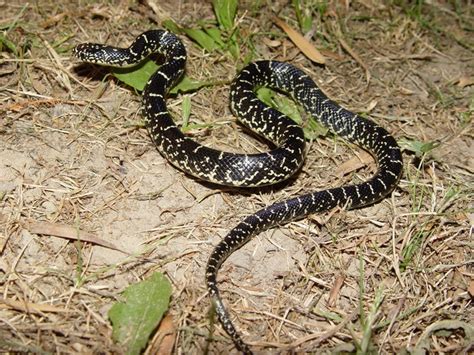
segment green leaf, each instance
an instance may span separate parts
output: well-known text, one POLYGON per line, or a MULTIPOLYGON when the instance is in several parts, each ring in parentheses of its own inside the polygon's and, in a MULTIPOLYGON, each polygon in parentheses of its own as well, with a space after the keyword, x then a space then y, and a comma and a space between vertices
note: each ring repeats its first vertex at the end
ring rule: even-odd
POLYGON ((209 36, 222 48, 226 47, 225 46, 225 44, 223 40, 221 35, 221 31, 216 27, 207 27, 209 28, 204 28, 204 29, 209 36))
POLYGON ((10 51, 16 56, 18 55, 18 51, 16 45, 5 36, 1 33, 0 34, 0 52, 2 52, 4 47, 8 49, 10 51))
MULTIPOLYGON (((114 76, 124 83, 139 91, 143 91, 144 88, 149 79, 160 67, 151 59, 147 59, 138 65, 126 68, 109 67, 114 76)), ((192 79, 187 76, 184 76, 181 81, 170 90, 171 95, 180 92, 184 93, 194 91, 206 86, 210 86, 214 85, 214 81, 199 81, 192 79)))
POLYGON ((292 2, 299 25, 299 26, 303 33, 307 33, 311 29, 313 21, 312 14, 312 6, 307 5, 309 4, 304 4, 302 1, 298 0, 292 0, 292 2))
POLYGON ((214 81, 200 81, 192 79, 189 77, 185 75, 181 81, 169 91, 172 94, 177 94, 178 92, 185 93, 195 91, 203 87, 211 86, 214 85, 214 81))
POLYGON ((160 273, 154 273, 151 277, 136 284, 129 286, 123 293, 124 302, 115 303, 110 310, 108 314, 113 326, 113 339, 124 347, 126 354, 138 354, 146 345, 150 336, 161 320, 168 308, 172 289, 169 281, 160 273))
POLYGON ((278 110, 292 119, 297 123, 302 124, 302 118, 299 112, 297 107, 292 100, 286 97, 280 97, 275 95, 273 90, 263 87, 257 90, 257 97, 269 106, 274 108, 278 110))
POLYGON ((196 42, 201 47, 209 52, 211 52, 218 49, 220 47, 219 46, 214 39, 203 30, 199 29, 187 28, 183 28, 182 31, 186 33, 186 35, 196 42))
POLYGON ((179 25, 171 19, 167 19, 162 21, 162 26, 169 31, 175 33, 175 34, 179 34, 181 33, 181 29, 179 25))
POLYGON ((412 262, 422 245, 424 241, 432 235, 431 231, 420 230, 415 233, 404 247, 401 252, 401 259, 399 265, 400 271, 404 272, 412 262))
POLYGON ((238 0, 213 0, 213 7, 218 21, 221 26, 226 30, 232 30, 234 25, 234 21, 237 10, 238 0))
POLYGON ((214 123, 193 124, 191 123, 190 125, 189 122, 185 127, 184 124, 181 128, 181 130, 184 134, 185 133, 195 130, 207 129, 211 129, 217 125, 214 123))
POLYGON ((191 112, 191 103, 190 96, 185 96, 183 97, 182 106, 182 126, 184 130, 188 125, 191 112))
POLYGON ((234 59, 239 59, 240 57, 240 50, 239 46, 237 42, 237 32, 234 32, 230 38, 227 45, 227 50, 230 52, 234 59))
POLYGON ((309 119, 306 126, 303 125, 303 119, 297 105, 288 97, 275 95, 274 91, 268 88, 263 87, 257 90, 257 97, 267 105, 276 109, 290 118, 297 123, 303 126, 303 131, 306 139, 311 140, 321 136, 325 136, 329 130, 316 120, 312 118, 309 119))
POLYGON ((308 121, 307 127, 303 127, 304 134, 306 139, 310 140, 314 140, 318 137, 324 137, 328 135, 329 129, 321 124, 321 123, 312 117, 310 117, 308 121))
POLYGON ((438 146, 439 146, 439 142, 432 141, 430 142, 422 142, 417 140, 401 139, 399 142, 400 146, 404 149, 413 152, 418 157, 420 157, 428 153, 434 149, 438 146))
POLYGON ((124 68, 111 67, 111 71, 116 78, 139 91, 143 90, 149 78, 157 71, 159 67, 152 59, 147 59, 137 65, 132 67, 124 68))

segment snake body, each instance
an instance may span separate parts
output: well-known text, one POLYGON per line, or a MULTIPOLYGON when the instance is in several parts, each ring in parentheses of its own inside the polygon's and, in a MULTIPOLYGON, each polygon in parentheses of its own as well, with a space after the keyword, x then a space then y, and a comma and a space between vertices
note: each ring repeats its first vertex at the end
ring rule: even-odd
POLYGON ((251 354, 249 346, 244 342, 234 326, 220 296, 216 281, 219 268, 229 255, 262 231, 314 213, 326 211, 339 206, 349 209, 362 207, 379 201, 394 189, 402 173, 402 159, 400 150, 394 138, 384 129, 373 122, 348 111, 326 97, 308 75, 290 64, 276 61, 260 61, 252 63, 242 69, 231 85, 230 98, 231 108, 242 123, 275 144, 276 148, 268 152, 259 154, 237 154, 220 151, 206 147, 185 136, 175 124, 166 107, 166 100, 169 90, 183 75, 186 59, 186 49, 178 37, 164 30, 152 30, 139 35, 127 49, 95 44, 81 44, 74 48, 75 56, 85 62, 122 67, 136 64, 154 52, 164 55, 164 63, 149 80, 143 92, 143 112, 151 136, 159 150, 173 165, 194 176, 217 184, 246 187, 274 184, 290 177, 302 166, 305 153, 305 142, 302 129, 290 119, 276 110, 265 105, 256 97, 255 88, 265 86, 286 92, 309 113, 336 134, 370 152, 378 163, 378 172, 366 182, 314 192, 271 205, 247 217, 228 233, 217 245, 209 258, 206 270, 206 279, 208 290, 219 320, 240 351, 251 354))

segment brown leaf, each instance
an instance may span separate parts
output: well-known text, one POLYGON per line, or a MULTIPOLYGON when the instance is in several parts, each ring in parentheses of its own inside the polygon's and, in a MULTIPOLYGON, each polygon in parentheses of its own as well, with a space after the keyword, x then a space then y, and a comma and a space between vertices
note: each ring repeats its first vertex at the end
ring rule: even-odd
POLYGON ((2 233, 0 233, 0 253, 1 255, 5 247, 8 240, 6 236, 2 233))
POLYGON ((321 64, 325 64, 326 59, 311 43, 298 32, 286 23, 280 19, 274 16, 273 22, 283 30, 288 36, 291 40, 301 51, 307 57, 314 62, 321 64))
POLYGON ((105 247, 119 251, 128 254, 130 254, 109 242, 98 237, 94 235, 83 231, 77 228, 66 225, 52 223, 46 222, 31 222, 26 224, 26 228, 33 234, 49 235, 68 239, 73 240, 78 240, 88 242, 105 247))
POLYGON ((46 304, 39 304, 27 302, 23 302, 15 300, 11 300, 4 298, 0 298, 0 309, 5 308, 12 308, 20 311, 32 313, 36 313, 40 314, 44 312, 63 313, 71 312, 71 311, 61 308, 56 307, 52 305, 46 304))
POLYGON ((462 76, 459 80, 457 85, 462 88, 466 87, 467 86, 474 85, 474 78, 465 76, 462 76))
POLYGON ((474 281, 470 281, 468 288, 468 291, 471 297, 474 297, 474 281))
POLYGON ((58 25, 58 23, 62 21, 68 14, 64 12, 49 17, 45 20, 40 23, 41 26, 46 29, 54 26, 58 25))
POLYGON ((176 338, 176 330, 174 325, 173 318, 171 314, 167 314, 162 320, 156 333, 146 351, 144 355, 168 355, 173 354, 173 349, 176 338))
POLYGON ((323 56, 331 58, 335 60, 340 61, 344 60, 344 56, 338 54, 334 52, 327 50, 321 49, 320 52, 323 56))
POLYGON ((337 297, 338 297, 341 288, 343 284, 345 279, 345 275, 338 275, 330 291, 329 298, 327 303, 329 307, 331 307, 335 306, 337 297))
POLYGON ((335 176, 343 176, 351 172, 359 169, 372 163, 373 159, 371 155, 364 151, 359 154, 339 165, 335 170, 335 176))

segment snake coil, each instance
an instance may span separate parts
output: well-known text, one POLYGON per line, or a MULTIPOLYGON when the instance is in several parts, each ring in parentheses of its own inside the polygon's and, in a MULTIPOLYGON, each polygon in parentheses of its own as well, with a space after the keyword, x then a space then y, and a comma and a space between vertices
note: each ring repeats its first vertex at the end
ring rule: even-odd
POLYGON ((208 290, 219 320, 240 351, 247 354, 253 353, 235 328, 220 296, 216 279, 219 268, 229 255, 246 243, 255 235, 272 227, 319 212, 327 211, 338 206, 350 209, 363 207, 381 200, 396 187, 402 172, 402 159, 400 150, 394 138, 380 126, 343 108, 325 96, 310 77, 290 64, 276 61, 260 61, 250 64, 241 71, 232 83, 230 96, 231 108, 243 124, 275 144, 276 148, 266 153, 254 154, 237 154, 220 151, 203 146, 183 134, 173 121, 166 107, 166 100, 169 89, 180 79, 184 71, 186 59, 186 50, 179 38, 165 30, 152 30, 140 34, 128 48, 120 48, 96 44, 80 44, 74 48, 74 55, 84 62, 123 67, 137 64, 152 53, 161 53, 165 58, 165 63, 150 78, 143 92, 143 112, 151 136, 162 155, 174 165, 187 173, 204 180, 223 185, 247 187, 275 184, 288 178, 300 168, 304 160, 305 142, 302 129, 290 119, 276 110, 265 105, 256 97, 255 88, 265 86, 286 92, 310 114, 336 134, 370 152, 378 163, 378 172, 366 182, 314 192, 271 205, 247 217, 228 233, 218 244, 210 255, 206 270, 206 279, 208 290))

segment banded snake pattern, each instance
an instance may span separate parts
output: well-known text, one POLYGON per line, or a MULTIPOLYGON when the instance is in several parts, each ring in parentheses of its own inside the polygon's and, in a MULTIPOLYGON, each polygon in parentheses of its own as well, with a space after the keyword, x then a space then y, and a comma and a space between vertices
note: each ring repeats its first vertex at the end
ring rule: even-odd
POLYGON ((123 67, 137 64, 152 53, 158 53, 164 56, 164 63, 150 78, 143 91, 143 112, 150 136, 163 156, 181 170, 200 179, 221 185, 251 187, 274 184, 287 179, 301 168, 305 155, 305 141, 302 128, 289 118, 274 109, 267 106, 258 99, 255 92, 256 88, 265 86, 287 93, 310 114, 336 134, 370 152, 378 162, 378 171, 371 179, 362 183, 313 192, 271 205, 247 217, 229 232, 218 244, 210 255, 206 270, 206 279, 208 290, 219 320, 240 351, 247 354, 253 353, 235 328, 221 298, 217 285, 217 274, 221 265, 230 254, 245 244, 255 235, 275 226, 319 212, 327 211, 338 206, 349 209, 358 208, 372 204, 382 199, 396 187, 402 173, 402 156, 396 141, 386 130, 371 121, 349 111, 327 98, 307 74, 290 64, 274 61, 260 61, 249 64, 235 78, 230 89, 230 105, 233 112, 243 124, 276 145, 270 152, 255 154, 237 154, 220 151, 201 145, 182 133, 167 110, 166 101, 170 88, 178 82, 185 70, 186 56, 185 46, 177 36, 164 30, 150 30, 139 35, 128 48, 120 48, 98 44, 80 44, 74 48, 73 54, 81 61, 103 65, 123 67))

